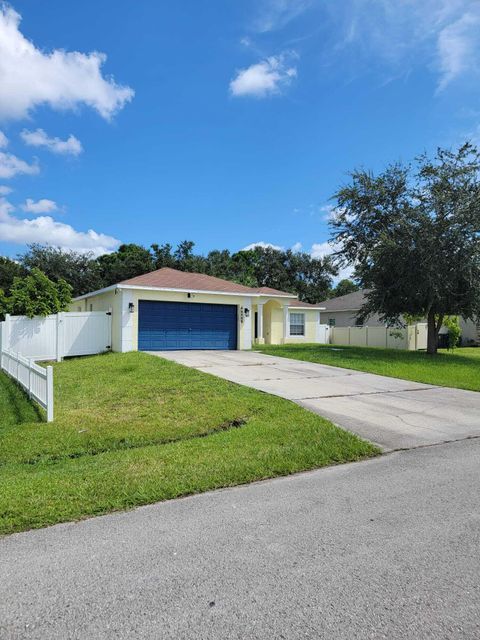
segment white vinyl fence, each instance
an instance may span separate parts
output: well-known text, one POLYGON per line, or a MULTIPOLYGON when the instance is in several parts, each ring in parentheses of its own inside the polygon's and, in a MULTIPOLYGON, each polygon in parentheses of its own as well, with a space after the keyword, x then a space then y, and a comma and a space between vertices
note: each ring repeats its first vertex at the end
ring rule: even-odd
POLYGON ((104 312, 67 312, 43 317, 7 316, 1 326, 1 342, 2 348, 36 360, 55 360, 60 361, 63 357, 95 354, 107 351, 111 348, 111 314, 104 312))
POLYGON ((53 404, 54 400, 53 391, 53 370, 51 366, 44 368, 36 364, 33 360, 7 350, 2 349, 1 354, 1 369, 20 384, 32 399, 33 399, 47 411, 47 422, 53 421, 53 404))
POLYGON ((426 349, 427 343, 427 327, 426 323, 420 323, 403 328, 385 327, 380 326, 370 327, 331 327, 330 336, 330 344, 341 345, 380 347, 396 349, 413 350, 417 350, 426 349))
POLYGON ((51 366, 44 368, 34 363, 35 360, 55 360, 60 361, 63 357, 72 356, 91 355, 111 350, 111 314, 104 312, 68 312, 44 317, 6 316, 4 321, 0 323, 0 349, 1 369, 17 381, 35 401, 47 411, 47 421, 53 421, 53 371, 51 366))

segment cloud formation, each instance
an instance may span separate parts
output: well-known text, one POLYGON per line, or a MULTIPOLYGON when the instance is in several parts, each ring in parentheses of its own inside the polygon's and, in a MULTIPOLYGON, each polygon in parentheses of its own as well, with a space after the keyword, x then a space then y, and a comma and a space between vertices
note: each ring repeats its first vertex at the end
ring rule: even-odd
POLYGON ((261 0, 258 4, 259 7, 257 15, 253 23, 253 30, 259 33, 264 33, 274 31, 283 28, 291 21, 300 15, 312 4, 312 0, 261 0))
POLYGON ((21 205, 21 209, 26 212, 36 215, 44 213, 52 213, 60 210, 56 202, 52 200, 44 198, 37 201, 35 201, 31 198, 27 198, 25 203, 21 205))
POLYGON ((10 153, 0 151, 0 178, 4 179, 8 179, 20 174, 31 175, 38 174, 40 169, 36 162, 29 164, 25 161, 10 153))
POLYGON ((19 29, 21 17, 11 6, 4 4, 0 6, 0 85, 2 89, 0 93, 0 119, 22 119, 27 117, 34 108, 40 105, 47 105, 57 110, 73 109, 83 104, 95 109, 103 118, 109 119, 133 98, 134 92, 130 87, 117 84, 113 79, 102 74, 102 66, 106 59, 105 54, 96 52, 87 54, 56 49, 50 52, 45 52, 26 39, 19 29))
POLYGON ((42 128, 38 128, 34 131, 30 131, 25 129, 20 133, 21 138, 27 145, 37 147, 44 147, 56 154, 72 155, 76 156, 80 154, 83 150, 81 143, 72 133, 65 141, 57 137, 50 137, 42 128))
POLYGON ((270 243, 269 243, 262 241, 258 241, 260 242, 255 242, 248 245, 241 249, 243 251, 247 251, 255 249, 256 247, 265 248, 263 249, 269 248, 280 251, 284 251, 284 247, 270 243))
POLYGON ((295 66, 290 66, 288 62, 295 54, 284 54, 276 56, 272 56, 262 61, 252 65, 244 69, 240 69, 230 83, 230 91, 232 95, 237 97, 250 96, 261 98, 281 93, 282 89, 288 86, 297 75, 297 70, 295 66))
POLYGON ((426 66, 438 75, 437 91, 442 91, 454 81, 463 78, 478 78, 480 66, 480 2, 476 0, 402 0, 395 2, 387 0, 346 0, 340 4, 324 5, 331 23, 329 32, 335 35, 336 41, 331 47, 332 56, 338 56, 344 51, 348 51, 350 58, 354 49, 355 63, 371 66, 384 65, 396 74, 404 73, 419 65, 426 66))
POLYGON ((40 216, 33 219, 18 218, 13 215, 15 208, 9 201, 1 196, 0 201, 0 237, 2 241, 17 244, 41 243, 82 252, 91 252, 96 256, 111 252, 117 248, 120 242, 114 237, 91 230, 85 232, 76 230, 72 226, 56 221, 50 216, 40 216))
MULTIPOLYGON (((29 164, 12 154, 4 151, 0 151, 0 178, 7 179, 11 178, 19 174, 33 175, 39 173, 39 167, 37 163, 29 164)), ((9 143, 8 139, 4 133, 0 130, 0 149, 3 149, 7 147, 9 143)), ((3 194, 0 190, 0 195, 4 195, 9 192, 4 191, 3 194)), ((9 188, 7 187, 3 187, 4 190, 9 188)))

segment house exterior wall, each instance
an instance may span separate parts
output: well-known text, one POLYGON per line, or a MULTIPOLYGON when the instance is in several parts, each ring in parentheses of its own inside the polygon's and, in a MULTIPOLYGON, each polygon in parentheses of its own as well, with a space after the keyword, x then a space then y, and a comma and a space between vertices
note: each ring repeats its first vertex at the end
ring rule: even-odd
POLYGON ((266 304, 266 308, 270 307, 270 318, 265 327, 267 336, 266 340, 267 344, 282 344, 284 332, 283 327, 283 307, 275 303, 266 304))
POLYGON ((112 351, 129 351, 138 349, 138 312, 140 300, 224 304, 229 304, 237 306, 237 349, 250 349, 254 333, 254 323, 252 303, 252 299, 247 296, 237 296, 225 294, 192 293, 190 299, 186 292, 176 292, 130 289, 122 288, 90 296, 82 300, 71 302, 70 311, 86 310, 101 311, 112 309, 112 351), (242 322, 240 309, 249 308, 249 318, 244 317, 242 322), (134 304, 134 312, 130 312, 128 306, 130 302, 134 304))
MULTIPOLYGON (((346 311, 330 311, 320 311, 321 324, 329 324, 329 319, 335 319, 335 327, 354 327, 356 324, 356 310, 346 311)), ((370 327, 385 326, 385 322, 381 321, 378 315, 374 314, 365 321, 364 325, 370 327)))
POLYGON ((155 301, 181 302, 236 305, 237 309, 237 349, 250 349, 254 341, 255 329, 255 312, 258 303, 263 304, 263 319, 264 339, 267 344, 301 343, 316 342, 318 338, 319 311, 315 309, 303 309, 292 307, 288 313, 303 313, 305 317, 305 336, 289 336, 289 316, 286 333, 284 329, 284 304, 288 304, 288 299, 280 300, 223 294, 193 293, 188 297, 187 292, 181 292, 132 289, 121 288, 93 295, 82 300, 71 302, 70 311, 112 311, 112 350, 122 352, 138 349, 138 310, 140 300, 155 301), (249 318, 241 311, 247 308, 249 309, 249 318), (129 309, 129 303, 133 304, 133 314, 129 309))
POLYGON ((288 336, 282 341, 287 344, 306 343, 313 343, 317 341, 317 326, 319 323, 319 314, 318 310, 301 309, 291 308, 290 313, 301 313, 305 314, 305 336, 294 336, 286 335, 288 336))

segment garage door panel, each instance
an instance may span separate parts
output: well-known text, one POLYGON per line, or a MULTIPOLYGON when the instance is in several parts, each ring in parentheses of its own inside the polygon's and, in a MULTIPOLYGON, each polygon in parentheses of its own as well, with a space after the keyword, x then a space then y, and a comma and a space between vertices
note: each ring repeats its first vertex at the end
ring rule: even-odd
POLYGON ((224 305, 218 304, 139 301, 138 350, 174 350, 203 349, 237 349, 237 310, 236 305, 224 305))

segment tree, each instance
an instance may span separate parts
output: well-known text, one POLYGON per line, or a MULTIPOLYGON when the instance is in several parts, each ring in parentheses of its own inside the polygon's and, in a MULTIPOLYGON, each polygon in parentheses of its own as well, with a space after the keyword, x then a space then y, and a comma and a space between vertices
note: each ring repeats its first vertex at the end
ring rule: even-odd
POLYGON ((172 244, 166 243, 162 245, 154 244, 151 245, 152 257, 155 269, 159 269, 164 267, 168 267, 173 268, 175 265, 175 259, 172 253, 172 244))
POLYGON ((28 246, 28 251, 18 258, 25 271, 37 268, 47 275, 52 281, 57 282, 62 278, 72 286, 74 297, 103 287, 98 264, 92 253, 83 253, 71 250, 65 250, 58 247, 46 246, 38 244, 33 244, 28 246))
POLYGON ((15 315, 24 315, 31 318, 35 316, 45 316, 67 310, 72 297, 72 288, 65 280, 61 279, 56 283, 51 280, 37 268, 33 268, 30 274, 24 277, 15 277, 8 296, 4 294, 3 290, 0 290, 0 313, 4 314, 9 313, 15 315))
POLYGON ((330 298, 343 296, 357 291, 361 288, 356 284, 356 283, 349 279, 343 279, 338 282, 336 287, 331 290, 330 298))
POLYGON ((480 315, 480 157, 476 148, 468 142, 455 152, 439 149, 433 159, 423 155, 417 159, 416 169, 398 164, 390 166, 378 177, 361 169, 351 173, 351 182, 336 193, 337 214, 332 220, 332 240, 341 246, 335 255, 341 264, 353 263, 361 285, 369 290, 359 316, 365 318, 377 311, 386 322, 398 323, 401 315, 408 314, 427 318, 428 328, 427 352, 432 354, 437 352, 439 330, 446 315, 460 315, 469 320, 480 315))
POLYGON ((96 261, 103 287, 111 285, 149 272, 155 269, 155 263, 150 251, 142 246, 135 244, 122 244, 116 252, 100 256, 96 261))
POLYGON ((7 294, 8 294, 13 283, 15 277, 22 277, 26 275, 26 269, 19 263, 6 257, 0 257, 0 288, 7 294))
POLYGON ((178 244, 177 248, 174 253, 174 257, 175 261, 174 265, 176 269, 189 272, 205 273, 207 269, 207 261, 205 257, 193 253, 193 249, 196 244, 192 241, 184 240, 178 244))

